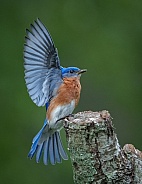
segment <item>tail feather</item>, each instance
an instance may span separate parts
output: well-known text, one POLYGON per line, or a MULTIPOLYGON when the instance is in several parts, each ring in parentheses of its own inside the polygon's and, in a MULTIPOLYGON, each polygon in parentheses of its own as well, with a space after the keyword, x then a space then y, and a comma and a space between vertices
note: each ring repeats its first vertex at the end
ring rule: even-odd
POLYGON ((41 137, 43 131, 47 124, 47 120, 45 120, 44 123, 43 127, 41 129, 36 135, 33 139, 32 143, 34 143, 37 139, 41 137))
POLYGON ((43 147, 43 143, 42 143, 40 145, 39 144, 37 149, 36 153, 37 151, 36 156, 36 161, 38 164, 42 153, 43 147))
POLYGON ((58 145, 59 152, 61 156, 64 160, 68 160, 68 157, 65 151, 64 150, 63 146, 61 141, 60 134, 59 132, 56 132, 56 136, 58 145))
POLYGON ((29 153, 28 152, 28 156, 31 160, 33 157, 35 152, 36 152, 38 145, 38 141, 40 138, 39 136, 37 139, 32 145, 29 153))
POLYGON ((54 139, 54 148, 55 158, 57 163, 61 163, 62 162, 59 150, 59 148, 57 140, 57 135, 56 137, 57 132, 56 132, 52 135, 54 136, 53 141, 54 139))
POLYGON ((43 151, 44 149, 43 157, 43 161, 45 165, 49 165, 48 164, 49 150, 48 152, 49 148, 49 139, 48 141, 49 138, 48 136, 47 141, 44 142, 44 146, 43 151))
POLYGON ((42 128, 33 139, 31 148, 29 154, 28 152, 28 156, 31 160, 32 159, 35 153, 38 148, 38 142, 40 139, 42 135, 42 133, 44 129, 46 126, 45 122, 46 123, 47 122, 46 119, 42 128))
POLYGON ((49 151, 50 163, 53 165, 55 165, 56 162, 55 159, 54 144, 54 139, 53 141, 54 136, 53 138, 54 133, 49 139, 49 151))
MULTIPOLYGON (((57 131, 51 135, 50 134, 49 130, 48 132, 48 126, 46 126, 45 122, 42 128, 38 133, 33 139, 32 145, 30 151, 28 155, 28 156, 31 160, 36 153, 36 160, 37 164, 39 162, 43 152, 43 162, 46 166, 48 164, 48 160, 50 160, 50 162, 53 166, 54 165, 57 163, 61 163, 63 158, 65 160, 67 160, 69 158, 64 150, 61 140, 60 136, 60 132, 57 131)), ((47 120, 46 121, 47 123, 47 120)))

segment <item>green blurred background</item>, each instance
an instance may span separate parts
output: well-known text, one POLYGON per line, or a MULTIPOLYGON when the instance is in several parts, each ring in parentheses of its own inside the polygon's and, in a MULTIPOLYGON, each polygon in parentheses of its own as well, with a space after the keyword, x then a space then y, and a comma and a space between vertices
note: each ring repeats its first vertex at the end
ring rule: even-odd
MULTIPOLYGON (((29 28, 30 23, 32 23, 38 16, 49 30, 58 49, 62 66, 77 66, 81 68, 87 68, 88 72, 81 77, 82 89, 81 100, 75 112, 87 110, 97 111, 107 109, 111 114, 121 146, 127 143, 133 143, 138 149, 142 150, 142 124, 141 120, 142 110, 142 70, 142 0, 135 1, 131 0, 127 1, 121 0, 117 1, 111 0, 104 1, 98 0, 62 0, 58 1, 52 0, 44 0, 40 1, 34 0, 26 0, 22 1, 16 0, 1 0, 0 9, 1 18, 0 23, 0 60, 1 64, 0 71, 1 122, 0 135, 1 139, 0 150, 0 183, 7 184, 41 184, 64 183, 73 184, 71 164, 69 160, 55 166, 45 166, 41 163, 36 165, 34 158, 31 162, 26 156, 30 148, 33 137, 42 126, 45 116, 45 108, 39 108, 30 99, 27 92, 24 79, 23 58, 23 48, 25 32, 25 28, 29 28)), ((67 147, 64 132, 62 132, 65 147, 67 147)))

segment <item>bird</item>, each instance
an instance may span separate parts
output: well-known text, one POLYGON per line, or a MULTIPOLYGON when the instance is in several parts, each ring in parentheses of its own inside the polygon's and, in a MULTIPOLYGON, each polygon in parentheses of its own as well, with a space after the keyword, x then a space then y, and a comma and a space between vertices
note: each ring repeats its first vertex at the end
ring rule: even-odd
POLYGON ((26 33, 24 47, 24 76, 27 89, 30 97, 34 103, 38 106, 45 106, 46 110, 46 115, 44 123, 41 129, 35 136, 32 141, 32 144, 28 156, 31 160, 35 156, 36 162, 39 163, 42 157, 44 165, 50 164, 54 165, 68 159, 68 156, 65 150, 64 150, 60 135, 60 131, 63 127, 63 119, 71 115, 78 103, 80 98, 81 85, 80 82, 80 76, 88 70, 84 69, 81 69, 77 67, 61 67, 57 49, 50 34, 48 30, 44 25, 38 17, 30 26, 30 29, 26 29, 26 33))

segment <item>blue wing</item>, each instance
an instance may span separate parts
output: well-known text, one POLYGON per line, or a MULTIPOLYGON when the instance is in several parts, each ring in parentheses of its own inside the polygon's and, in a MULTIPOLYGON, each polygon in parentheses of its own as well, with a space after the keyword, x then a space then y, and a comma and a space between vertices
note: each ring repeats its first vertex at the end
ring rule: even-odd
POLYGON ((58 55, 57 49, 55 47, 52 39, 48 31, 38 18, 31 27, 31 31, 27 30, 26 29, 27 35, 25 38, 26 42, 24 46, 24 57, 25 79, 28 91, 29 94, 34 103, 38 106, 43 106, 50 101, 51 98, 56 95, 56 93, 58 89, 62 82, 62 76, 60 66, 60 61, 58 55))

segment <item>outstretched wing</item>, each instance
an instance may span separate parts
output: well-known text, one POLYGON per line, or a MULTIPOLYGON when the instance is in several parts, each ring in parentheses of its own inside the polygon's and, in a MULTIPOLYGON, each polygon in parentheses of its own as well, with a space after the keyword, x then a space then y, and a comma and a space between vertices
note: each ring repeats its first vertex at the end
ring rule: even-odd
POLYGON ((31 27, 31 31, 27 30, 26 31, 27 35, 25 38, 26 42, 24 46, 24 57, 25 79, 28 91, 29 94, 34 103, 38 106, 44 106, 56 93, 58 89, 62 82, 62 78, 61 74, 60 63, 58 55, 57 50, 54 45, 53 41, 48 31, 38 18, 31 27))

